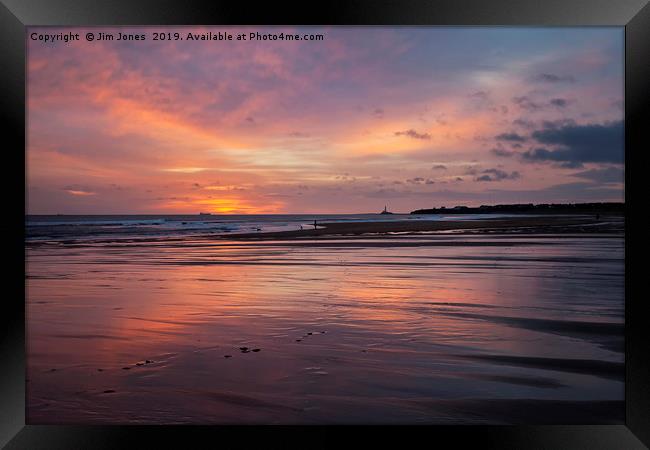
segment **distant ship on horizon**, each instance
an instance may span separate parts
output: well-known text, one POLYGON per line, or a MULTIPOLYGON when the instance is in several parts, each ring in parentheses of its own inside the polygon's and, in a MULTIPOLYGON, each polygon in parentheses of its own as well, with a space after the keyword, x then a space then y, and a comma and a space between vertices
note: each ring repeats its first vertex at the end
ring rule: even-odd
POLYGON ((393 213, 388 211, 387 208, 387 206, 385 206, 384 210, 379 214, 393 214, 393 213))
POLYGON ((207 212, 201 212, 198 214, 202 216, 205 215, 211 215, 213 214, 209 212, 205 213, 207 212))

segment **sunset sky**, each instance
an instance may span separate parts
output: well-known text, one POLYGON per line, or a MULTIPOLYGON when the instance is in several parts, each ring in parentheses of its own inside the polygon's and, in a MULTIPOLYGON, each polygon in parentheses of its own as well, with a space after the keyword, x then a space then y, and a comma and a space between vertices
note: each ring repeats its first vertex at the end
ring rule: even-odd
POLYGON ((28 39, 28 77, 27 206, 30 214, 310 213, 346 213, 379 212, 386 205, 397 213, 425 207, 530 202, 622 201, 624 196, 623 105, 623 28, 520 28, 346 27, 270 28, 122 27, 118 28, 30 28, 28 33, 79 32, 81 41, 45 43, 28 39), (151 41, 154 31, 194 33, 210 31, 319 33, 325 36, 323 41, 151 41), (88 31, 147 33, 147 41, 86 41, 83 36, 88 31))

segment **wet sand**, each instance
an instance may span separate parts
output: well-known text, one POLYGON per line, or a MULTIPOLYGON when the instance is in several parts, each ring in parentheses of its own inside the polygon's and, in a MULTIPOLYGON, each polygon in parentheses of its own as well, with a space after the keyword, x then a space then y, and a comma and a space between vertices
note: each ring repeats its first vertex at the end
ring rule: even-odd
POLYGON ((622 231, 621 216, 613 215, 597 219, 593 216, 578 216, 574 217, 560 216, 524 217, 505 219, 457 220, 434 221, 420 220, 387 221, 383 222, 352 222, 342 223, 330 222, 316 223, 318 228, 288 231, 248 233, 235 233, 228 235, 229 239, 237 238, 246 239, 250 238, 263 239, 294 238, 306 237, 372 234, 455 231, 469 233, 546 233, 618 232, 622 231))
POLYGON ((27 419, 29 424, 365 424, 473 424, 624 423, 624 373, 623 332, 624 244, 621 219, 564 218, 524 220, 350 225, 329 224, 315 236, 290 234, 174 239, 133 239, 65 242, 27 245, 27 419))

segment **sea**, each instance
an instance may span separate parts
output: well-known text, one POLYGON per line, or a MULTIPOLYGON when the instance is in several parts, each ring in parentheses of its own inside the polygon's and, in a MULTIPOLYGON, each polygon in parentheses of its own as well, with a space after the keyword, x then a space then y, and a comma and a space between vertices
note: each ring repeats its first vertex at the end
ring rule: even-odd
POLYGON ((317 227, 319 222, 359 222, 421 220, 469 220, 508 217, 500 214, 464 215, 421 215, 399 214, 342 214, 246 215, 205 215, 30 215, 26 216, 26 236, 28 240, 54 241, 74 239, 89 239, 149 237, 179 237, 217 234, 286 231, 304 229, 313 229, 315 221, 317 227))

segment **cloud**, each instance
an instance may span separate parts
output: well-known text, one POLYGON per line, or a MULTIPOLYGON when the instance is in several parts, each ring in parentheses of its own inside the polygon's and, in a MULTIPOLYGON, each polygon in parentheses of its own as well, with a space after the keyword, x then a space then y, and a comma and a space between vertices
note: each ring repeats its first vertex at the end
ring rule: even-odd
POLYGON ((488 93, 484 91, 478 91, 469 95, 470 98, 473 98, 481 100, 487 100, 488 98, 488 93))
POLYGON ((466 166, 465 169, 464 174, 467 175, 474 175, 478 174, 478 168, 473 166, 466 166))
POLYGON ((608 183, 624 183, 624 169, 617 167, 608 167, 601 169, 594 169, 576 173, 572 174, 573 176, 590 180, 597 183, 607 184, 608 183))
POLYGON ((549 103, 554 106, 562 108, 566 107, 568 105, 569 101, 565 99, 561 98, 552 98, 549 103))
POLYGON ((495 155, 501 157, 511 157, 514 153, 513 151, 505 150, 507 149, 498 148, 494 148, 490 151, 495 155))
POLYGON ((524 142, 528 139, 525 137, 513 132, 514 133, 503 133, 496 136, 495 135, 495 139, 500 140, 512 142, 524 142))
POLYGON ((564 118, 563 119, 551 120, 546 120, 542 121, 542 128, 545 129, 557 128, 561 127, 572 126, 578 125, 574 119, 564 118))
POLYGON ((407 136, 416 139, 431 139, 431 135, 428 133, 419 133, 412 129, 411 129, 404 131, 400 131, 393 133, 397 136, 407 136))
POLYGON ((577 161, 567 161, 556 164, 557 167, 571 169, 576 169, 584 167, 584 166, 581 162, 577 161))
POLYGON ((523 128, 530 129, 535 128, 535 126, 533 122, 528 120, 519 118, 520 119, 517 119, 513 120, 512 124, 515 125, 519 126, 523 128))
POLYGON ((580 125, 570 124, 562 126, 551 125, 546 128, 534 131, 531 136, 541 144, 554 147, 551 149, 543 147, 532 148, 521 155, 525 160, 535 162, 545 162, 549 161, 558 162, 581 163, 589 162, 622 164, 624 160, 624 138, 623 121, 616 121, 603 124, 594 124, 580 125))
POLYGON ((425 180, 424 178, 420 177, 414 177, 416 178, 407 179, 406 181, 407 183, 416 184, 420 184, 424 182, 425 180))
POLYGON ((505 171, 494 168, 486 169, 481 172, 483 174, 475 179, 475 181, 482 182, 488 182, 506 180, 512 180, 520 178, 520 172, 514 171, 509 173, 505 171))
POLYGON ((537 103, 527 96, 520 96, 516 97, 513 97, 512 101, 521 109, 531 112, 537 111, 543 108, 542 104, 537 103))
POLYGON ((541 82, 554 83, 561 83, 563 82, 568 83, 572 83, 576 80, 573 76, 567 75, 560 75, 549 73, 542 73, 533 77, 533 81, 541 82))

